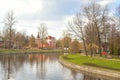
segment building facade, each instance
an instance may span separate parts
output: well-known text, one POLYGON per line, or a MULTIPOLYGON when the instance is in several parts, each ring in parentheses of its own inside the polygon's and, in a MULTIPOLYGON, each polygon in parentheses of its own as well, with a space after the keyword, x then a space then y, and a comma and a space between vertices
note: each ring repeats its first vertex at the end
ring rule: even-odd
POLYGON ((37 48, 40 48, 38 49, 42 48, 51 49, 55 49, 56 47, 56 41, 55 37, 49 36, 46 37, 44 42, 43 45, 39 36, 37 36, 37 39, 35 41, 37 45, 37 48))

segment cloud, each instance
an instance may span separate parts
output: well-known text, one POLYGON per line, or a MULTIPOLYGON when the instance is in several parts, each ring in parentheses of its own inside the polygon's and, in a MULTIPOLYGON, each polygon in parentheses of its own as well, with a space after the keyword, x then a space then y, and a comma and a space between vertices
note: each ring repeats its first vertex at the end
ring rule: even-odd
MULTIPOLYGON (((37 20, 35 19, 40 20, 60 20, 64 18, 64 16, 68 15, 72 15, 75 14, 80 6, 80 4, 78 0, 40 0, 40 1, 42 4, 43 5, 41 10, 38 9, 38 11, 37 9, 35 13, 35 11, 32 13, 26 13, 19 15, 19 19, 30 20, 34 20, 32 19, 37 20)), ((29 3, 28 5, 30 6, 29 3)), ((34 0, 36 1, 38 0, 34 0)), ((30 10, 31 12, 31 9, 30 10)))
POLYGON ((11 1, 7 0, 0 0, 0 8, 1 12, 3 12, 1 16, 3 16, 4 17, 6 12, 10 10, 13 10, 14 11, 16 16, 17 16, 18 23, 16 24, 14 28, 18 31, 23 31, 27 33, 29 35, 33 34, 36 35, 37 35, 37 28, 39 25, 39 24, 43 22, 47 24, 48 30, 48 32, 49 34, 54 36, 58 38, 59 36, 57 35, 61 35, 62 31, 66 29, 68 21, 67 23, 67 21, 69 17, 70 16, 76 13, 76 11, 80 5, 79 0, 9 0, 11 1))
POLYGON ((83 5, 87 4, 91 2, 95 2, 101 5, 102 6, 104 6, 112 3, 116 1, 117 0, 82 0, 80 1, 82 5, 83 5))
MULTIPOLYGON (((62 31, 66 29, 67 29, 68 24, 67 26, 69 20, 71 20, 74 15, 75 14, 76 14, 81 7, 82 5, 86 5, 87 4, 91 1, 94 1, 92 0, 0 0, 0 21, 2 20, 5 15, 6 12, 10 10, 12 10, 14 11, 16 16, 17 16, 18 23, 17 23, 15 28, 19 31, 23 31, 25 30, 30 36, 33 32, 34 35, 37 35, 37 28, 41 22, 43 22, 47 24, 49 34, 54 36, 58 38, 59 36, 57 35, 61 35, 62 31)), ((96 1, 100 4, 103 5, 110 4, 117 0, 94 0, 96 1)))
POLYGON ((24 1, 22 0, 23 1, 19 0, 9 0, 11 1, 7 0, 0 0, 0 6, 2 11, 6 11, 13 10, 16 12, 25 13, 29 13, 34 12, 38 10, 41 10, 43 7, 41 0, 33 0, 35 1, 31 0, 24 1))
POLYGON ((99 4, 102 6, 105 6, 110 4, 116 1, 114 0, 99 0, 98 3, 99 4))

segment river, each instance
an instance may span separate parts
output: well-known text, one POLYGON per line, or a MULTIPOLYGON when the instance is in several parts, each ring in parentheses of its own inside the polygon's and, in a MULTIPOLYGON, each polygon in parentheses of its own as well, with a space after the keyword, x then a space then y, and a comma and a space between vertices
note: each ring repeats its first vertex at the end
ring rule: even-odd
POLYGON ((78 72, 69 68, 66 67, 59 63, 59 56, 62 54, 52 53, 54 54, 50 53, 45 53, 43 54, 27 54, 11 55, 0 55, 0 80, 104 80, 106 79, 98 78, 97 78, 93 76, 86 75, 81 72, 78 72))

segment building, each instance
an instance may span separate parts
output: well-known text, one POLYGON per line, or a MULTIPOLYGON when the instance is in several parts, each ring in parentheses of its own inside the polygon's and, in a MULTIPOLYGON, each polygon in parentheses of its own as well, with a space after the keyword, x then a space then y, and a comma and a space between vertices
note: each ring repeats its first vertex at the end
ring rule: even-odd
POLYGON ((0 48, 13 48, 14 43, 13 43, 12 39, 10 42, 9 40, 3 41, 1 38, 0 40, 0 48))
POLYGON ((41 40, 38 34, 36 41, 35 39, 35 41, 37 45, 37 49, 38 47, 39 49, 43 47, 43 48, 50 49, 55 49, 56 47, 56 41, 55 37, 50 36, 46 37, 44 42, 42 46, 42 44, 41 40))
POLYGON ((55 37, 49 36, 47 38, 46 36, 47 47, 50 48, 55 49, 56 47, 56 41, 55 37))

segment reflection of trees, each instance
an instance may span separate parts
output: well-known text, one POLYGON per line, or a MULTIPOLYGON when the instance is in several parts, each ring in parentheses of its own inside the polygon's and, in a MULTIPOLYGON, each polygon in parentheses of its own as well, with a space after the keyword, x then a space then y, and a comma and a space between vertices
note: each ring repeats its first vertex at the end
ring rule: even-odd
POLYGON ((36 64, 36 68, 37 72, 36 72, 38 77, 42 79, 43 80, 44 80, 46 73, 46 67, 45 63, 48 59, 49 61, 49 56, 42 54, 30 54, 29 57, 29 61, 31 65, 36 64))
POLYGON ((55 55, 51 54, 47 54, 49 57, 51 63, 53 63, 58 60, 58 59, 61 54, 55 53, 53 54, 55 55))
POLYGON ((45 62, 48 58, 49 57, 42 54, 40 56, 40 61, 37 61, 37 76, 43 80, 44 80, 46 73, 46 67, 45 62))
POLYGON ((71 75, 73 76, 73 80, 78 80, 76 78, 77 72, 73 70, 71 70, 71 75))
POLYGON ((0 56, 0 61, 3 68, 5 72, 4 75, 6 79, 10 79, 10 78, 15 76, 13 75, 17 73, 16 72, 20 69, 21 65, 22 67, 25 60, 25 56, 23 55, 3 55, 5 56, 0 56))
POLYGON ((34 62, 38 61, 36 62, 41 62, 43 60, 45 62, 48 60, 50 60, 50 62, 53 62, 57 60, 59 56, 59 55, 54 53, 54 55, 49 53, 50 54, 45 55, 47 54, 29 54, 29 61, 31 64, 32 66, 34 63, 34 62))
POLYGON ((30 54, 29 57, 29 63, 30 61, 31 65, 35 63, 34 62, 38 61, 39 62, 44 59, 45 61, 48 60, 49 57, 45 55, 41 54, 30 54))
MULTIPOLYGON (((57 59, 59 57, 55 57, 59 55, 55 54, 54 55, 52 54, 20 54, 14 55, 10 54, 12 55, 6 55, 2 56, 1 54, 0 59, 0 63, 2 68, 4 72, 3 74, 4 76, 4 80, 7 80, 11 78, 15 79, 14 78, 16 77, 17 73, 18 72, 24 68, 24 64, 27 64, 29 66, 29 65, 31 66, 30 69, 31 71, 33 67, 35 69, 37 69, 33 71, 35 71, 35 74, 39 79, 45 80, 46 72, 47 72, 47 68, 46 66, 48 65, 47 62, 50 61, 49 64, 54 63, 57 59)), ((27 67, 24 69, 29 68, 29 67, 28 67, 27 67)), ((34 74, 34 73, 30 73, 33 74, 34 74)), ((26 73, 25 75, 27 75, 26 73)))
POLYGON ((50 54, 30 54, 29 57, 29 61, 32 67, 35 63, 36 65, 36 72, 37 70, 36 74, 37 72, 37 77, 40 79, 45 80, 45 78, 47 70, 45 69, 47 69, 46 65, 47 67, 47 61, 51 61, 48 63, 53 62, 55 62, 56 61, 58 57, 55 57, 59 55, 57 54, 55 55, 54 53, 54 55, 49 53, 50 54))
POLYGON ((84 80, 105 80, 103 79, 95 78, 95 77, 88 75, 84 75, 84 80))
MULTIPOLYGON (((85 74, 82 76, 81 74, 81 79, 79 80, 106 80, 101 78, 102 77, 98 78, 97 76, 90 74, 85 74)), ((71 74, 73 78, 73 80, 77 80, 78 72, 74 70, 71 69, 71 74)))

